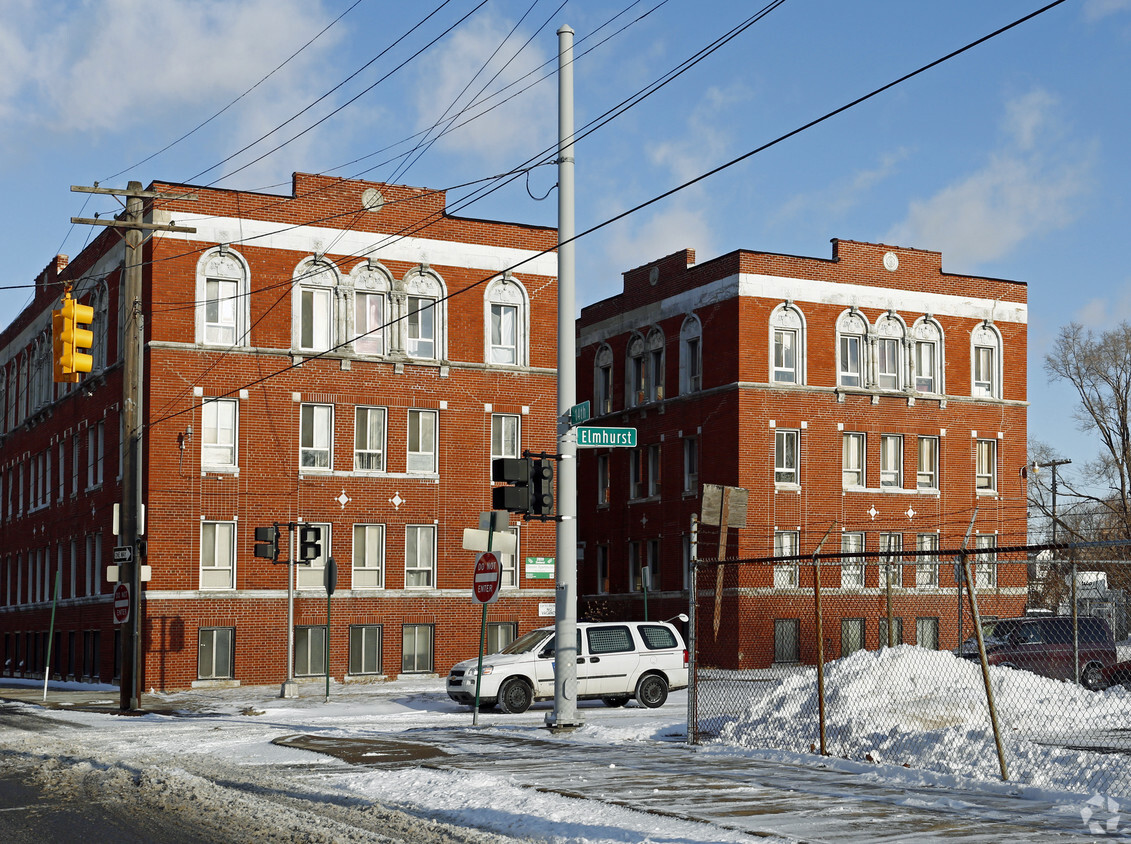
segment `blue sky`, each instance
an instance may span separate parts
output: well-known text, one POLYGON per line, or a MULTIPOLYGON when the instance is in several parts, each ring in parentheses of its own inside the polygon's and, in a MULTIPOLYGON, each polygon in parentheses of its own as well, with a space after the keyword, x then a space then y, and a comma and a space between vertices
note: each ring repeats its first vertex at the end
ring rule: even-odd
MULTIPOLYGON (((404 160, 405 139, 460 109, 485 86, 488 95, 550 61, 546 70, 507 90, 508 97, 555 68, 556 28, 567 23, 577 32, 576 109, 579 128, 659 78, 761 9, 760 3, 731 0, 428 0, 419 4, 341 0, 0 0, 0 166, 7 270, 0 295, 0 314, 9 319, 30 297, 30 284, 56 252, 75 256, 92 233, 68 218, 112 212, 115 200, 70 193, 69 186, 163 180, 286 193, 291 171, 325 172, 443 189, 491 176, 547 156, 556 139, 556 77, 550 76, 404 160), (294 121, 245 152, 215 166, 292 117, 294 121), (158 152, 231 104, 201 129, 158 152)), ((1092 456, 1092 445, 1074 429, 1071 392, 1047 385, 1041 359, 1060 326, 1073 319, 1100 330, 1131 316, 1131 270, 1124 256, 1131 219, 1131 107, 1131 0, 1071 0, 984 44, 578 243, 578 306, 620 291, 620 272, 687 246, 702 260, 739 248, 828 258, 831 238, 877 241, 943 252, 944 270, 1019 280, 1029 284, 1031 435, 1080 463, 1092 456)), ((577 227, 581 231, 854 100, 1043 6, 1039 0, 787 0, 684 74, 577 144, 577 227)), ((448 203, 462 215, 555 225, 556 202, 553 167, 541 167, 486 197, 462 206, 471 189, 451 189, 448 203)))

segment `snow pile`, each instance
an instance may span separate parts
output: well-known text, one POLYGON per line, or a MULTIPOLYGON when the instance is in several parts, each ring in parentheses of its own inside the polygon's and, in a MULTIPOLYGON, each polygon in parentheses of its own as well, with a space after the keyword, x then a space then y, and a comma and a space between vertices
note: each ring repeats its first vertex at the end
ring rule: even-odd
MULTIPOLYGON (((986 780, 1000 779, 1000 770, 980 666, 947 653, 905 645, 878 651, 860 651, 825 666, 827 748, 831 755, 986 780)), ((1066 790, 1131 794, 1131 745, 1125 737, 1131 722, 1131 696, 1121 686, 1098 693, 1067 683, 1012 669, 989 669, 1010 780, 1066 790)), ((718 742, 747 748, 768 748, 803 752, 819 749, 818 697, 815 672, 789 676, 750 702, 743 714, 721 726, 718 742)))

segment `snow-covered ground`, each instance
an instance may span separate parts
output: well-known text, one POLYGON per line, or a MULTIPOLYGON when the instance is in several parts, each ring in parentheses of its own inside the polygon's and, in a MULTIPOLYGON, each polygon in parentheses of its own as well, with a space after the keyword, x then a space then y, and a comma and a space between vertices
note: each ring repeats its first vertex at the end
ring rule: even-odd
MULTIPOLYGON (((179 712, 129 717, 72 708, 43 710, 30 703, 6 704, 0 739, 0 764, 58 793, 103 794, 200 816, 200 824, 232 841, 424 841, 671 842, 681 844, 758 840, 980 840, 984 841, 1085 840, 1089 833, 1124 834, 1117 803, 1095 785, 1112 765, 1125 765, 1130 757, 1039 745, 1022 728, 1038 713, 1041 723, 1077 719, 1124 725, 1131 696, 1120 687, 1098 694, 1018 672, 994 669, 994 683, 1003 706, 1011 782, 995 781, 994 745, 977 695, 956 708, 955 689, 979 688, 978 668, 949 656, 903 647, 881 652, 862 652, 828 666, 830 759, 799 752, 816 738, 816 725, 805 713, 812 679, 800 673, 767 691, 701 749, 686 746, 686 693, 675 693, 661 710, 582 704, 583 728, 554 736, 544 729, 547 704, 519 716, 483 712, 474 731, 470 711, 447 700, 442 679, 428 678, 369 684, 333 684, 327 701, 321 682, 303 683, 299 699, 279 699, 276 689, 257 687, 195 691, 147 698, 179 712), (896 668, 916 684, 915 706, 885 691, 896 668), (447 755, 389 760, 404 748, 434 749, 447 755), (916 767, 904 767, 908 740, 921 750, 916 767), (305 749, 320 741, 324 754, 305 749)), ((104 686, 107 710, 117 705, 117 689, 104 686)), ((22 695, 35 701, 42 686, 27 682, 22 695)), ((62 701, 65 685, 52 684, 51 698, 62 701)), ((89 702, 90 685, 74 685, 83 699, 89 702)))

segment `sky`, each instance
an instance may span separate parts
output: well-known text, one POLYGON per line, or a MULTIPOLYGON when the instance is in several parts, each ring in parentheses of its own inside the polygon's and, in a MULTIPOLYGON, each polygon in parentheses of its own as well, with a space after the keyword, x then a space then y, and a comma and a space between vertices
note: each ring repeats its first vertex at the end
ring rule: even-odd
MULTIPOLYGON (((575 0, 430 0, 421 4, 355 0, 0 0, 0 191, 4 196, 3 247, 9 269, 0 285, 0 315, 11 318, 30 298, 34 277, 59 253, 76 256, 93 232, 68 220, 116 211, 115 199, 70 192, 70 186, 161 180, 287 194, 294 170, 448 189, 449 210, 459 215, 555 226, 555 150, 557 135, 556 29, 565 24, 576 30, 575 109, 579 132, 739 27, 746 27, 665 85, 579 140, 575 148, 577 231, 582 232, 805 125, 1045 6, 1041 0, 873 0, 865 4, 824 0, 575 0), (486 178, 543 163, 485 195, 476 192, 486 178)), ((1062 325, 1075 320, 1099 332, 1131 317, 1131 273, 1123 251, 1131 221, 1131 108, 1131 0, 1068 0, 1007 32, 578 241, 578 307, 620 292, 621 272, 689 246, 701 262, 738 248, 828 258, 834 237, 942 251, 944 270, 1028 283, 1030 436, 1079 464, 1094 456, 1094 445, 1077 430, 1070 389, 1048 384, 1042 361, 1062 325)))

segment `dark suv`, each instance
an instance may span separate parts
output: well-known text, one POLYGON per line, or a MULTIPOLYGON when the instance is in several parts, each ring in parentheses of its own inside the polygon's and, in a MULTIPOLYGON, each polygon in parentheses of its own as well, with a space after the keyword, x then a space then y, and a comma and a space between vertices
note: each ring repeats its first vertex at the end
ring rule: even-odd
MULTIPOLYGON (((1072 618, 1063 616, 1008 619, 998 622, 994 629, 993 642, 987 641, 988 664, 1027 670, 1046 677, 1074 681, 1072 618)), ((1115 642, 1106 621, 1100 618, 1080 617, 1078 621, 1078 644, 1081 685, 1091 690, 1101 689, 1107 684, 1102 672, 1117 661, 1115 642)))

